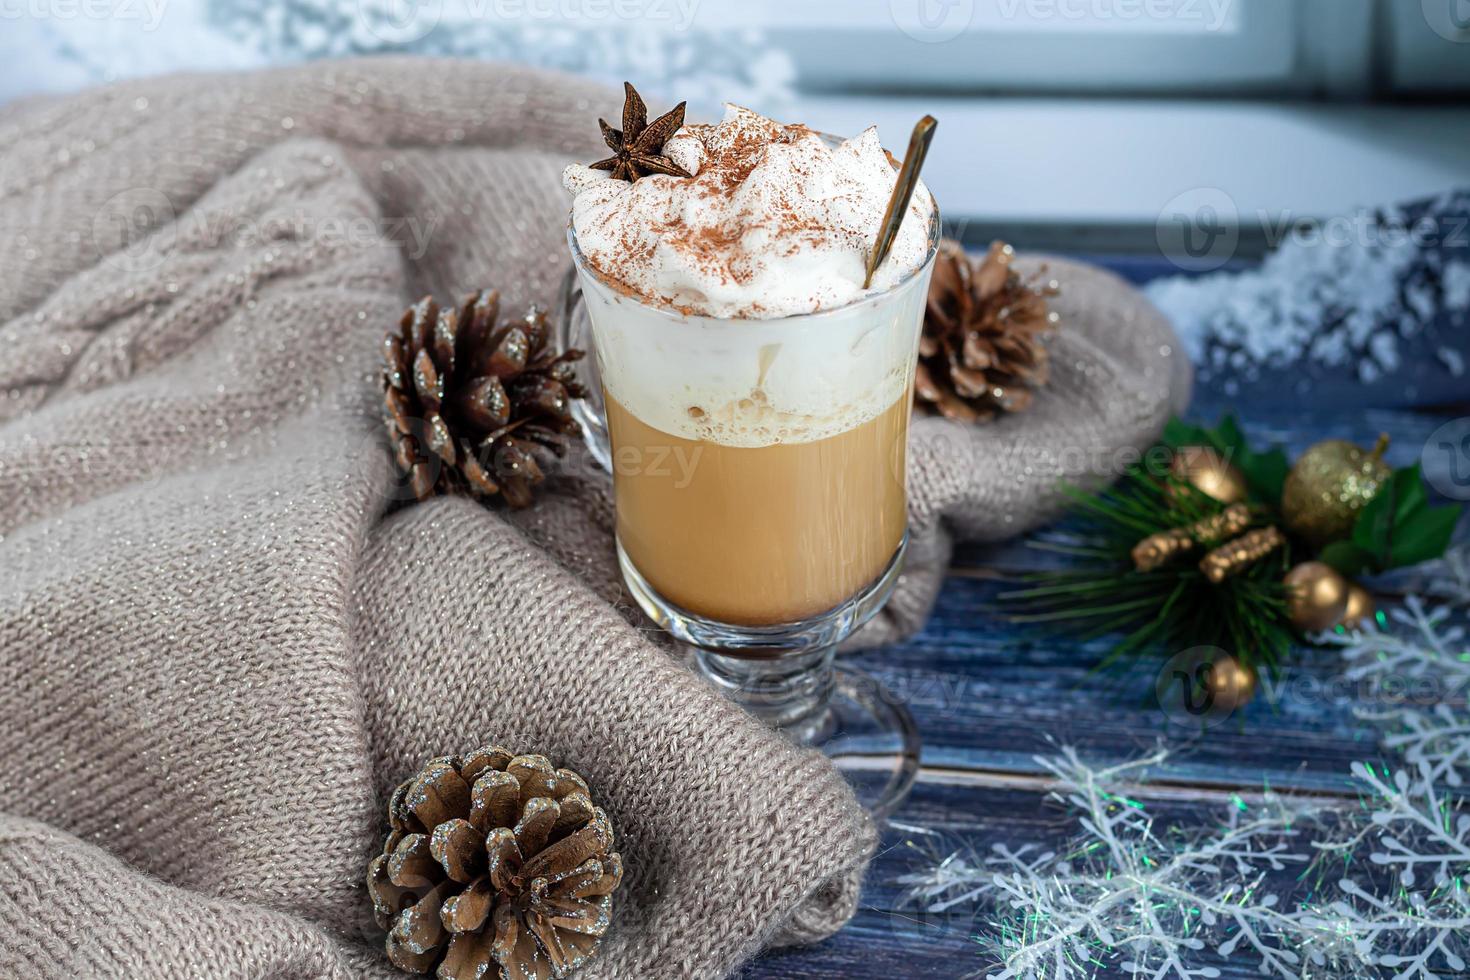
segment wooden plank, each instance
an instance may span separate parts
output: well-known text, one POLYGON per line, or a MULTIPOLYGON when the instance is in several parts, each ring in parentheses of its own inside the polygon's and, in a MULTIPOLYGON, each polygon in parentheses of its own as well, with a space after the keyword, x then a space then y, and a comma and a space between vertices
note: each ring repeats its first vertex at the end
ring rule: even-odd
MULTIPOLYGON (((1171 764, 1173 778, 1209 786, 1258 786, 1264 783, 1320 792, 1342 792, 1352 761, 1377 758, 1376 731, 1354 717, 1354 708, 1364 706, 1364 692, 1342 685, 1336 652, 1302 646, 1296 651, 1279 685, 1266 684, 1254 703, 1227 722, 1204 731, 1190 718, 1170 718, 1161 711, 1152 692, 1166 659, 1149 658, 1096 673, 1093 669, 1113 648, 1109 638, 1075 642, 1062 635, 1018 627, 999 598, 1019 575, 1066 561, 1019 542, 992 547, 963 549, 926 628, 904 645, 855 655, 850 662, 872 672, 913 710, 924 738, 924 762, 930 766, 1016 772, 1034 772, 1032 756, 1058 742, 1074 744, 1115 761, 1132 756, 1162 737, 1184 749, 1171 764)), ((1261 443, 1281 441, 1294 453, 1323 438, 1346 438, 1365 445, 1385 430, 1395 438, 1390 463, 1409 465, 1444 417, 1398 411, 1305 416, 1287 428, 1244 422, 1261 443)), ((1459 536, 1470 536, 1470 522, 1463 523, 1459 536)))
POLYGON ((1164 661, 1151 658, 1097 672, 1094 667, 1112 648, 1106 638, 1079 644, 1035 631, 1022 631, 1008 621, 996 598, 1004 584, 953 577, 946 582, 931 620, 917 636, 898 646, 850 655, 845 661, 872 674, 914 713, 923 739, 923 761, 928 766, 1024 773, 1038 771, 1032 756, 1054 752, 1056 744, 1072 744, 1113 762, 1139 755, 1163 737, 1180 750, 1170 769, 1173 778, 1204 785, 1259 787, 1265 780, 1276 786, 1323 792, 1342 792, 1351 762, 1377 756, 1376 731, 1352 715, 1362 696, 1338 683, 1338 658, 1334 651, 1303 649, 1289 667, 1281 687, 1268 687, 1238 715, 1206 731, 1190 716, 1170 718, 1159 707, 1153 691, 1164 661))
MULTIPOLYGON (((1075 819, 1063 807, 1047 799, 1045 788, 1037 783, 988 786, 957 783, 930 775, 919 783, 900 820, 946 835, 939 840, 890 828, 865 882, 861 910, 848 927, 822 944, 806 949, 770 953, 755 960, 741 975, 752 980, 894 980, 901 977, 958 979, 994 969, 997 960, 984 939, 992 934, 988 906, 966 908, 942 915, 925 914, 903 900, 906 889, 896 882, 900 876, 923 868, 964 845, 983 855, 997 842, 1016 847, 1029 842, 1055 849, 1073 840, 1079 829, 1075 819)), ((1151 792, 1147 789, 1131 794, 1145 801, 1162 826, 1207 828, 1218 822, 1231 802, 1228 793, 1151 792)), ((1196 961, 1218 967, 1224 980, 1247 980, 1258 976, 1254 962, 1242 954, 1227 960, 1209 951, 1196 961)), ((1299 869, 1291 869, 1270 880, 1268 887, 1292 889, 1299 869)))
MULTIPOLYGON (((1078 830, 1073 817, 1046 799, 1047 785, 1033 756, 1051 754, 1058 743, 1074 744, 1100 764, 1136 757, 1163 738, 1177 753, 1154 784, 1138 792, 1160 819, 1174 826, 1207 827, 1219 820, 1234 793, 1248 801, 1264 787, 1340 798, 1353 796, 1347 769, 1354 760, 1379 758, 1376 730, 1354 718, 1353 709, 1365 703, 1363 693, 1334 683, 1341 671, 1334 651, 1303 648, 1294 656, 1281 687, 1265 689, 1255 703, 1223 725, 1205 730, 1167 718, 1150 695, 1160 663, 1145 661, 1099 674, 1091 669, 1110 648, 1106 640, 1082 642, 1016 628, 997 599, 1021 573, 1056 566, 1051 556, 1015 542, 997 546, 961 548, 929 624, 905 645, 852 655, 846 662, 871 672, 913 710, 924 738, 924 770, 914 794, 895 820, 946 834, 940 843, 890 828, 865 884, 862 909, 849 927, 816 948, 763 955, 741 975, 772 980, 983 976, 996 962, 979 939, 988 927, 971 912, 934 918, 905 906, 898 876, 922 864, 924 845, 937 855, 962 843, 983 854, 995 843, 1059 845, 1078 830)), ((1305 414, 1281 424, 1242 419, 1258 442, 1283 441, 1293 454, 1324 438, 1345 438, 1366 446, 1385 430, 1395 439, 1388 458, 1395 467, 1412 463, 1433 431, 1450 415, 1357 411, 1305 414)), ((1257 977, 1254 960, 1239 955, 1228 961, 1208 952, 1196 962, 1216 966, 1226 980, 1257 977)))

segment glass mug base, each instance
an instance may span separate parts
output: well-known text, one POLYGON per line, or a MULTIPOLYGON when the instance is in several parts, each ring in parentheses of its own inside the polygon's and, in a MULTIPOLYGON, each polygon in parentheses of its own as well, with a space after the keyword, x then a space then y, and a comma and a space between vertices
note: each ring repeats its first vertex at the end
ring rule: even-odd
POLYGON ((619 543, 618 559, 626 586, 649 618, 679 641, 691 668, 721 693, 798 744, 820 750, 831 759, 850 784, 859 801, 876 819, 886 819, 908 794, 917 775, 920 743, 917 728, 908 708, 870 675, 835 665, 836 644, 867 622, 887 602, 901 572, 908 539, 906 534, 886 568, 867 588, 832 610, 804 620, 762 627, 737 627, 707 619, 665 600, 644 578, 619 543))
POLYGON ((834 664, 835 647, 820 648, 781 659, 752 660, 728 656, 711 650, 684 645, 692 669, 714 687, 801 746, 817 749, 829 758, 850 785, 860 805, 879 821, 889 818, 911 791, 919 768, 920 737, 909 709, 870 674, 834 664))

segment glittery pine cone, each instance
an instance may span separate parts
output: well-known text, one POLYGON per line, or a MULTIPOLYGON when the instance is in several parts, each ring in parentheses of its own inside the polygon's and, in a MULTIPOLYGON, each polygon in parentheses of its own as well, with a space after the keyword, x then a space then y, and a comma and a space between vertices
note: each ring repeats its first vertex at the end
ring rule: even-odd
POLYGON ((1011 267, 1015 252, 1007 244, 995 242, 984 260, 975 265, 957 241, 942 241, 931 282, 916 375, 915 399, 919 408, 961 421, 986 421, 1000 413, 1022 411, 1030 405, 1034 391, 1046 384, 1049 368, 1045 337, 1056 327, 1059 317, 1048 309, 1047 297, 1057 294, 1055 282, 1039 286, 1024 280, 1011 267))
POLYGON ((583 779, 537 755, 519 755, 491 746, 465 756, 434 759, 393 793, 388 812, 391 830, 381 854, 370 864, 367 881, 376 919, 388 932, 386 947, 389 960, 400 969, 422 974, 437 970, 439 980, 547 980, 564 977, 591 956, 610 923, 612 893, 621 883, 622 867, 607 814, 593 805, 583 779))
POLYGON ((549 348, 546 316, 534 307, 520 319, 498 326, 499 292, 490 289, 468 297, 461 310, 442 309, 428 296, 405 312, 398 329, 384 339, 384 416, 397 460, 417 499, 459 490, 481 497, 501 496, 514 508, 530 504, 533 486, 545 480, 541 464, 548 453, 559 456, 567 451, 567 438, 580 430, 570 413, 570 400, 587 394, 575 378, 573 363, 584 355, 577 349, 558 354, 549 348))

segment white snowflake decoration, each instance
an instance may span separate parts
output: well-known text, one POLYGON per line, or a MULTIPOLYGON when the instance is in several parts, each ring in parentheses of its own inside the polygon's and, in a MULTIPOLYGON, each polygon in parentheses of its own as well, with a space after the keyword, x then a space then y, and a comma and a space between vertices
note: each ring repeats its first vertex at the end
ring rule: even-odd
MULTIPOLYGON (((1192 837, 1164 827, 1128 792, 1145 771, 1165 762, 1167 751, 1098 771, 1087 766, 1072 747, 1064 747, 1056 758, 1036 758, 1057 780, 1052 796, 1075 810, 1085 834, 1065 855, 1030 845, 1014 849, 999 844, 984 862, 957 853, 930 870, 903 877, 909 899, 931 913, 992 893, 999 912, 992 924, 992 948, 1002 963, 989 980, 1040 977, 1062 980, 1092 976, 1100 966, 1113 961, 1132 976, 1192 980, 1219 976, 1216 967, 1191 965, 1192 955, 1210 947, 1223 956, 1252 955, 1266 976, 1301 977, 1300 933, 1320 929, 1307 923, 1307 913, 1281 910, 1278 895, 1257 893, 1269 873, 1310 862, 1313 853, 1297 843, 1297 827, 1309 812, 1271 793, 1254 807, 1239 799, 1219 828, 1192 837)), ((1319 941, 1311 955, 1324 964, 1333 944, 1319 941)))
POLYGON ((1383 729, 1382 746, 1401 756, 1412 769, 1422 769, 1425 782, 1458 788, 1464 784, 1463 769, 1470 768, 1470 716, 1461 705, 1470 689, 1470 652, 1464 626, 1450 623, 1453 613, 1447 605, 1429 609, 1420 597, 1410 595, 1401 607, 1389 611, 1384 619, 1400 628, 1396 633, 1371 620, 1361 628, 1342 635, 1328 634, 1318 637, 1321 643, 1338 647, 1347 665, 1344 676, 1365 685, 1369 694, 1386 703, 1380 709, 1356 709, 1356 714, 1383 729))
POLYGON ((1461 802, 1448 799, 1436 789, 1429 764, 1399 770, 1393 775, 1356 762, 1352 774, 1370 791, 1368 824, 1345 842, 1314 844, 1326 854, 1355 853, 1368 841, 1370 863, 1391 873, 1395 881, 1385 888, 1379 883, 1346 876, 1337 884, 1344 897, 1321 909, 1323 922, 1332 921, 1351 939, 1360 957, 1370 965, 1385 968, 1395 980, 1434 980, 1445 972, 1462 975, 1470 952, 1470 899, 1463 884, 1470 873, 1470 814, 1461 802))
POLYGON ((1164 763, 1167 751, 1110 768, 1092 769, 1071 746, 1037 761, 1057 779, 1052 795, 1075 811, 1082 834, 1062 854, 1034 844, 994 847, 988 859, 962 849, 924 870, 901 877, 909 902, 933 914, 984 901, 990 908, 986 945, 1000 961, 988 980, 1079 980, 1115 966, 1134 978, 1188 980, 1219 977, 1218 968, 1198 962, 1207 948, 1223 958, 1249 954, 1263 976, 1294 978, 1350 976, 1421 980, 1464 974, 1470 954, 1470 803, 1440 787, 1460 788, 1470 764, 1470 717, 1461 706, 1470 683, 1470 651, 1448 608, 1428 609, 1419 597, 1358 631, 1320 638, 1342 650, 1348 675, 1381 697, 1396 690, 1398 681, 1434 682, 1429 702, 1360 710, 1360 716, 1382 727, 1382 746, 1405 761, 1395 772, 1358 762, 1350 772, 1364 794, 1361 807, 1338 808, 1295 801, 1267 792, 1254 807, 1237 797, 1220 826, 1191 833, 1164 829, 1132 793, 1147 771, 1164 763), (1348 869, 1332 885, 1337 895, 1314 903, 1292 901, 1290 878, 1271 874, 1310 863, 1319 875, 1340 865, 1348 869))
POLYGON ((1470 605, 1470 542, 1463 542, 1450 547, 1440 559, 1425 563, 1417 568, 1413 587, 1415 591, 1451 605, 1464 607, 1470 605))

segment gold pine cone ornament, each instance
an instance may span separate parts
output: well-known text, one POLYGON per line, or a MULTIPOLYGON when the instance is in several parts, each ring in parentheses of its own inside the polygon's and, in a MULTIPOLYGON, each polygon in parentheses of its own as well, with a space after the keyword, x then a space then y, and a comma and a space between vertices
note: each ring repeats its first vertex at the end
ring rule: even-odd
POLYGON ((377 923, 388 931, 385 948, 392 964, 409 972, 435 975, 442 980, 550 980, 564 977, 590 957, 610 924, 612 895, 622 880, 622 865, 607 815, 592 803, 586 782, 570 770, 554 768, 546 758, 488 747, 464 756, 434 759, 393 793, 387 812, 391 829, 381 854, 370 864, 367 881, 377 923))
POLYGON ((1359 514, 1392 475, 1392 469, 1381 459, 1389 443, 1385 434, 1371 452, 1344 440, 1328 440, 1312 446, 1294 464, 1283 487, 1282 512, 1288 528, 1318 548, 1335 541, 1349 538, 1359 514))

